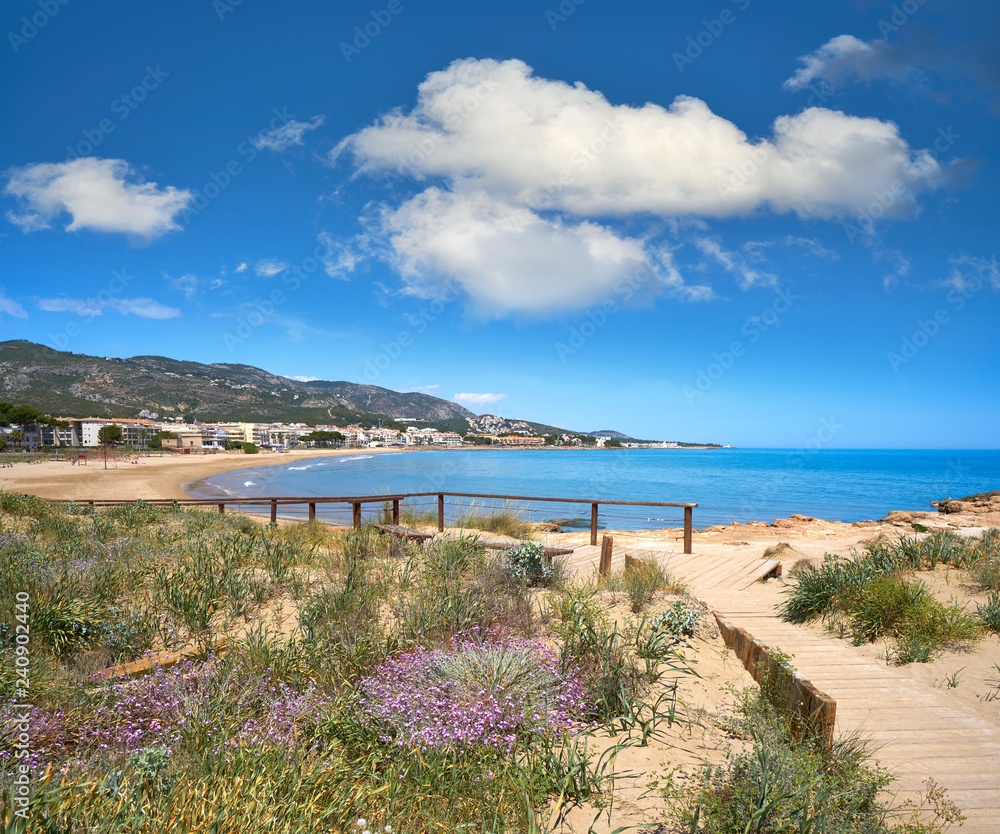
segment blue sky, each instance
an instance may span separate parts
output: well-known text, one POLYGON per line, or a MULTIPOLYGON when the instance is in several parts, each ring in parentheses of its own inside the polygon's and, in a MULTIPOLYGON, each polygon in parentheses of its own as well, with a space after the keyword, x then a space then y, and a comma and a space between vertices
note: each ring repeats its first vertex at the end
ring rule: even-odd
POLYGON ((455 399, 472 409, 584 430, 613 428, 641 437, 726 442, 741 446, 997 448, 998 380, 997 141, 1000 113, 1000 11, 981 2, 703 3, 512 2, 492 4, 399 0, 351 3, 184 0, 168 4, 11 0, 2 11, 0 111, 0 339, 24 338, 78 353, 112 356, 155 354, 199 361, 253 364, 287 376, 350 380, 455 399))

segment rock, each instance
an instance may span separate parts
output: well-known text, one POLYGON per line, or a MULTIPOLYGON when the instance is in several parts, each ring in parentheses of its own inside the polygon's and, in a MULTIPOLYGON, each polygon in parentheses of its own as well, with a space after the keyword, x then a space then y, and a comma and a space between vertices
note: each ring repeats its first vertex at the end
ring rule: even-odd
POLYGON ((790 519, 777 519, 768 526, 775 528, 779 528, 783 529, 792 528, 796 527, 796 523, 790 519))
POLYGON ((877 522, 870 520, 860 520, 862 521, 851 522, 850 526, 858 528, 868 528, 877 526, 877 522))
POLYGON ((789 516, 789 520, 795 520, 801 522, 815 522, 819 520, 815 517, 811 517, 800 514, 794 513, 789 516))
POLYGON ((531 530, 539 532, 548 532, 559 533, 563 532, 562 528, 554 522, 534 522, 527 525, 531 530))

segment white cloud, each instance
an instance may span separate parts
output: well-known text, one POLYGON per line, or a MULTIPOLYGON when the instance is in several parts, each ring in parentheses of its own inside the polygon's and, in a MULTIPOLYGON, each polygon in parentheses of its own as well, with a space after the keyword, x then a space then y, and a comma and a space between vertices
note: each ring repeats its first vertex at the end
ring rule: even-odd
POLYGON ((821 79, 835 85, 851 80, 868 81, 882 77, 904 78, 911 68, 903 55, 896 47, 883 40, 863 41, 851 35, 844 34, 833 38, 814 52, 798 59, 803 65, 784 83, 784 87, 791 90, 799 90, 809 86, 812 82, 821 79))
MULTIPOLYGON (((354 271, 363 258, 362 254, 355 246, 338 243, 327 231, 321 231, 317 238, 326 250, 321 258, 324 265, 324 269, 328 276, 346 280, 349 274, 354 271)), ((363 242, 364 236, 357 240, 363 242)))
MULTIPOLYGON (((725 270, 738 278, 742 288, 747 288, 757 285, 773 285, 777 280, 777 276, 751 267, 740 254, 726 250, 715 240, 698 236, 694 241, 695 245, 703 254, 719 263, 725 270)), ((756 255, 758 247, 752 245, 750 251, 752 255, 756 255)))
POLYGON ((242 273, 246 271, 249 265, 245 262, 242 262, 236 267, 235 272, 238 273, 242 273))
POLYGON ((87 157, 60 163, 42 163, 11 169, 5 192, 20 199, 24 205, 20 213, 9 211, 6 218, 27 232, 50 227, 51 221, 63 212, 69 213, 73 220, 64 228, 70 232, 85 229, 104 232, 120 232, 147 238, 157 237, 179 228, 174 218, 187 207, 193 197, 192 192, 171 187, 159 188, 156 183, 141 182, 135 169, 124 160, 87 157))
POLYGON ((949 259, 952 268, 949 276, 943 283, 962 293, 968 294, 978 292, 987 282, 994 291, 1000 291, 1000 264, 995 257, 989 258, 981 258, 963 254, 949 259))
POLYGON ((465 290, 477 311, 484 316, 498 316, 513 312, 541 313, 586 308, 608 295, 620 282, 643 269, 649 275, 649 255, 641 240, 622 237, 605 227, 592 222, 569 222, 544 218, 526 208, 499 201, 482 192, 454 193, 431 187, 395 210, 385 209, 380 218, 380 229, 390 253, 388 258, 406 282, 408 292, 421 297, 439 297, 456 281, 465 290))
POLYGON ((806 217, 838 218, 870 203, 872 193, 901 182, 909 198, 896 207, 901 211, 911 208, 915 193, 937 185, 942 171, 930 153, 911 150, 892 123, 816 108, 776 119, 769 137, 751 140, 733 123, 713 113, 702 100, 680 95, 667 108, 650 102, 640 107, 611 104, 604 96, 581 85, 535 77, 524 62, 467 59, 428 76, 419 86, 416 107, 410 112, 395 111, 344 140, 332 154, 334 160, 349 152, 361 172, 379 173, 394 170, 417 179, 445 177, 456 191, 469 183, 512 205, 556 210, 583 217, 625 216, 646 213, 664 216, 732 216, 765 207, 806 217))
POLYGON ((265 277, 272 277, 285 271, 290 268, 289 264, 275 259, 262 259, 257 262, 254 268, 257 275, 265 277))
POLYGON ((302 382, 307 382, 314 381, 320 379, 319 377, 298 375, 294 375, 286 378, 302 382))
POLYGON ((412 386, 406 389, 407 391, 412 392, 428 394, 431 394, 440 388, 440 384, 430 384, 423 386, 412 386))
POLYGON ((825 248, 814 239, 801 237, 792 235, 788 235, 785 239, 786 246, 791 247, 798 247, 817 257, 830 260, 838 260, 840 256, 838 252, 825 248))
POLYGON ((27 314, 23 307, 16 301, 6 296, 4 287, 0 285, 0 313, 18 318, 28 318, 27 314))
POLYGON ((486 393, 457 393, 453 395, 453 400, 467 406, 474 406, 479 407, 492 404, 508 398, 506 394, 486 393))
POLYGON ((254 147, 258 149, 267 149, 277 152, 281 152, 295 145, 303 145, 303 135, 323 124, 326 116, 318 115, 309 122, 304 122, 293 120, 278 128, 259 134, 253 141, 254 147))
POLYGON ((182 315, 181 311, 149 298, 122 299, 118 298, 103 299, 40 298, 35 302, 38 309, 48 312, 69 312, 82 316, 90 317, 103 315, 104 309, 110 309, 127 316, 132 315, 145 319, 164 320, 176 318, 182 315))
POLYGON ((183 293, 186 298, 191 299, 196 295, 201 283, 199 278, 193 274, 186 274, 175 279, 168 277, 168 282, 172 289, 183 293))

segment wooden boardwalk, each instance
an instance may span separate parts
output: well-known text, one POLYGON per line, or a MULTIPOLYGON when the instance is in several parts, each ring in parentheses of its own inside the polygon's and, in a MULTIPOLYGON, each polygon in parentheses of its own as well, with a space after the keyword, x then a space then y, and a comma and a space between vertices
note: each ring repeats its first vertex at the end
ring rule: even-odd
MULTIPOLYGON (((781 563, 742 553, 707 553, 684 555, 678 547, 615 546, 612 556, 612 571, 623 569, 626 552, 637 559, 652 555, 710 607, 760 641, 791 655, 793 667, 837 702, 836 725, 838 734, 858 733, 872 740, 877 748, 875 758, 894 775, 895 805, 917 800, 929 777, 947 790, 947 796, 967 818, 959 830, 964 834, 1000 834, 1000 728, 942 691, 908 677, 896 669, 862 655, 843 640, 783 621, 773 612, 773 603, 755 594, 760 579, 780 574, 781 563)), ((601 547, 584 545, 562 560, 571 574, 580 578, 596 576, 601 547)))
POLYGON ((791 664, 817 687, 837 700, 836 725, 840 734, 859 733, 873 740, 879 749, 874 757, 896 777, 897 802, 915 798, 928 778, 933 778, 968 819, 959 830, 964 834, 1000 833, 1000 726, 979 717, 975 712, 940 690, 914 680, 881 663, 858 654, 847 642, 782 621, 762 602, 756 602, 752 587, 742 591, 724 590, 717 585, 704 589, 693 582, 691 590, 711 607, 757 639, 792 656, 791 664))
MULTIPOLYGON (((701 592, 711 589, 741 590, 750 587, 759 580, 780 571, 780 562, 776 560, 766 560, 754 555, 738 554, 709 555, 703 554, 683 554, 679 548, 636 546, 621 547, 616 545, 612 552, 612 572, 624 567, 626 553, 634 558, 640 559, 653 556, 664 566, 675 579, 701 592)), ((563 558, 563 563, 570 572, 578 577, 596 576, 600 556, 601 546, 588 546, 576 547, 571 555, 563 558)))

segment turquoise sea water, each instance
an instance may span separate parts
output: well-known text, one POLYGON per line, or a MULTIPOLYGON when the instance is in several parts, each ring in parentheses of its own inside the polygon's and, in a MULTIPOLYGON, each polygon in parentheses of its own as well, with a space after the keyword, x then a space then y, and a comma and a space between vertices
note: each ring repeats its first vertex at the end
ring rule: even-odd
MULTIPOLYGON (((195 497, 320 496, 359 496, 406 492, 443 491, 612 500, 695 502, 694 527, 754 520, 770 521, 797 513, 843 522, 879 518, 891 510, 931 510, 930 501, 1000 488, 1000 451, 735 449, 703 450, 459 450, 366 454, 305 460, 226 473, 191 485, 188 492, 195 497)), ((599 524, 605 528, 646 529, 680 525, 681 509, 601 506, 599 524)), ((540 503, 524 505, 531 520, 589 518, 590 506, 540 503)), ((318 514, 332 520, 349 520, 350 507, 321 507, 318 514)), ((404 502, 418 510, 436 506, 433 498, 404 502)), ((290 516, 304 513, 304 508, 282 512, 290 516)))

